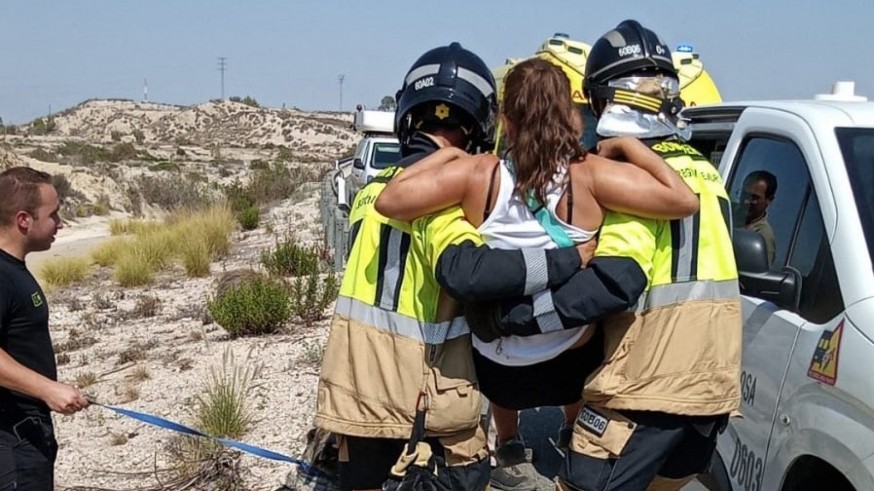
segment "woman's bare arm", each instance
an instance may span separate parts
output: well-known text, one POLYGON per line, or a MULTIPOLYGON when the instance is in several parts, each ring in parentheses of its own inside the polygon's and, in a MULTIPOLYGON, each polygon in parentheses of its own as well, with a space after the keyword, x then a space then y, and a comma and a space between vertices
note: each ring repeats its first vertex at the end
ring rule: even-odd
POLYGON ((398 220, 407 221, 456 205, 461 204, 467 192, 471 178, 475 175, 475 166, 484 156, 478 155, 447 159, 447 153, 440 155, 441 150, 406 169, 390 181, 375 203, 376 210, 384 216, 398 220))
POLYGON ((698 198, 675 171, 659 156, 634 137, 623 137, 602 141, 599 145, 599 156, 589 156, 590 162, 591 189, 596 200, 607 209, 655 219, 673 219, 686 217, 698 211, 698 198), (620 163, 609 158, 618 157, 631 163, 620 163))
POLYGON ((427 172, 431 172, 445 164, 459 158, 469 157, 471 155, 459 148, 455 147, 445 147, 438 150, 412 165, 397 177, 404 179, 410 179, 420 173, 427 172))

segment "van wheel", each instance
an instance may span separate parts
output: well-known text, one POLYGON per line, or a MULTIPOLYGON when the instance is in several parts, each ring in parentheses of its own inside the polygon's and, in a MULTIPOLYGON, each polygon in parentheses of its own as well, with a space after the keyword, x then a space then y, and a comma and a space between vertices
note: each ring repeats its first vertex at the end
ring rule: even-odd
POLYGON ((715 451, 712 455, 710 472, 698 475, 698 481, 710 491, 731 491, 732 489, 725 465, 719 453, 715 451))
POLYGON ((839 471, 828 463, 815 457, 805 456, 796 460, 789 471, 784 483, 783 491, 854 491, 854 487, 850 483, 839 471))

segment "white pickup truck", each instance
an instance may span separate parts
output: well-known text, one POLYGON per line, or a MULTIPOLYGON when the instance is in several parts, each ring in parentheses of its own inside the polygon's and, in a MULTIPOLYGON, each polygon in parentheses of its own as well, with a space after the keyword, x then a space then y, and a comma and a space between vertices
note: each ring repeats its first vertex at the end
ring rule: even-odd
POLYGON ((347 252, 346 233, 348 226, 348 213, 356 193, 385 168, 395 164, 400 160, 400 146, 394 134, 394 112, 363 110, 359 109, 354 115, 353 128, 363 134, 362 139, 358 143, 352 156, 335 161, 335 170, 329 174, 323 184, 321 206, 322 220, 326 241, 334 250, 334 265, 337 270, 343 269, 347 252))
POLYGON ((733 220, 735 252, 740 274, 744 325, 741 418, 733 418, 720 438, 712 472, 701 479, 709 489, 723 491, 874 490, 874 103, 853 94, 853 82, 839 82, 832 93, 818 96, 813 100, 731 103, 689 108, 682 114, 692 122, 692 143, 717 165, 728 189, 733 220), (764 199, 768 204, 765 219, 774 234, 769 242, 747 225, 747 210, 764 199), (744 178, 760 170, 775 176, 776 190, 771 199, 744 178))

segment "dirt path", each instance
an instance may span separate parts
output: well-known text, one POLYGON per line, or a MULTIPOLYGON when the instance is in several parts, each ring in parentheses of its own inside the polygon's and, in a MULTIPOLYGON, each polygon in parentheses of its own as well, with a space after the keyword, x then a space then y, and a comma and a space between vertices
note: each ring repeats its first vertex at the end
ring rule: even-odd
POLYGON ((105 217, 90 217, 79 222, 67 224, 58 234, 52 248, 46 251, 34 252, 28 255, 26 260, 28 267, 33 273, 37 272, 42 264, 49 260, 64 257, 85 256, 95 247, 111 236, 108 226, 109 219, 105 217))

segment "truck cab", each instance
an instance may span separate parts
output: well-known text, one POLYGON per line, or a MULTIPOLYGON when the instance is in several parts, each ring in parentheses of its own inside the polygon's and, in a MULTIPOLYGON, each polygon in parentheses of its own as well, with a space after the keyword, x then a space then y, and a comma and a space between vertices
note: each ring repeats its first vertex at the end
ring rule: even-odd
POLYGON ((354 117, 353 128, 363 133, 363 137, 357 145, 353 156, 351 172, 346 180, 347 202, 351 204, 355 194, 365 185, 384 169, 396 164, 400 159, 400 145, 394 134, 394 112, 362 110, 356 112, 354 117))
POLYGON ((731 198, 725 214, 731 222, 743 305, 743 353, 741 381, 741 417, 733 417, 719 439, 712 472, 703 479, 710 489, 725 491, 777 490, 790 491, 827 489, 841 491, 874 489, 874 380, 871 376, 874 357, 874 104, 853 93, 852 83, 839 82, 832 93, 803 101, 772 101, 722 104, 688 108, 682 114, 692 125, 692 144, 717 164, 731 198), (755 204, 767 201, 765 219, 772 232, 771 244, 750 218, 755 204), (775 177, 776 191, 769 198, 746 177, 764 171, 775 177))

